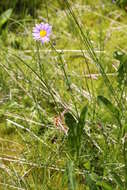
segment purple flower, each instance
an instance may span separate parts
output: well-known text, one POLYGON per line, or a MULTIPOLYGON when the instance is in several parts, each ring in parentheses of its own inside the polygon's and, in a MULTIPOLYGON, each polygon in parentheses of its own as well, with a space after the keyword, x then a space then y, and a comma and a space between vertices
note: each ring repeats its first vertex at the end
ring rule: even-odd
POLYGON ((41 43, 43 44, 49 41, 49 38, 51 34, 52 30, 52 26, 51 26, 47 23, 48 24, 41 23, 40 24, 36 24, 36 25, 33 29, 33 36, 34 40, 39 41, 43 42, 41 43))

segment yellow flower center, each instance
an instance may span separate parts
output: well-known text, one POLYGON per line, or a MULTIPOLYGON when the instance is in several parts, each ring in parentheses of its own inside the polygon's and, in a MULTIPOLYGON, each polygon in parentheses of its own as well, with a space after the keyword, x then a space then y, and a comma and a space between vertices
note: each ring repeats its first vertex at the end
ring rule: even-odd
POLYGON ((40 35, 42 38, 46 36, 47 33, 46 30, 41 30, 40 33, 40 35))

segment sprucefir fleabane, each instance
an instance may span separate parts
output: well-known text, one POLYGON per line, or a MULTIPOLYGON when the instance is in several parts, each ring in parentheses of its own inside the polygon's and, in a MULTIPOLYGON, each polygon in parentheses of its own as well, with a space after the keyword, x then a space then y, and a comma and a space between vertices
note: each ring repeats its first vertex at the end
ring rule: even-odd
POLYGON ((43 44, 49 41, 50 40, 49 36, 50 37, 52 30, 52 25, 51 27, 48 23, 44 24, 46 23, 39 23, 41 24, 36 24, 36 25, 33 29, 33 36, 34 40, 39 41, 43 42, 41 43, 43 44))

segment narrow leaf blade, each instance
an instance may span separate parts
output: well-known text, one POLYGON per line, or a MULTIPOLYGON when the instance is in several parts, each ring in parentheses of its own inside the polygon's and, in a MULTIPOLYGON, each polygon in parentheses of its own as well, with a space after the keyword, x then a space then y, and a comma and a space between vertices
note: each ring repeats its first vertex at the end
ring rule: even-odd
POLYGON ((98 101, 102 102, 108 109, 116 118, 117 119, 118 119, 120 115, 119 111, 108 99, 103 96, 98 96, 98 101))
POLYGON ((7 10, 0 15, 0 29, 1 29, 3 25, 7 22, 10 17, 12 13, 12 9, 11 8, 7 10))

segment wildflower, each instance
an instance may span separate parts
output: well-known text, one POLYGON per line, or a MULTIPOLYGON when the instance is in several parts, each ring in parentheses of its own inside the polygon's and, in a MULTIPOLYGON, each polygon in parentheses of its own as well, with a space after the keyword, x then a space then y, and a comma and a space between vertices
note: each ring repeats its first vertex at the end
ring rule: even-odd
POLYGON ((50 26, 47 22, 46 24, 42 23, 38 24, 36 24, 36 25, 33 29, 33 36, 34 40, 39 41, 43 42, 41 43, 43 44, 49 41, 49 38, 51 34, 52 30, 52 26, 50 26))

